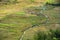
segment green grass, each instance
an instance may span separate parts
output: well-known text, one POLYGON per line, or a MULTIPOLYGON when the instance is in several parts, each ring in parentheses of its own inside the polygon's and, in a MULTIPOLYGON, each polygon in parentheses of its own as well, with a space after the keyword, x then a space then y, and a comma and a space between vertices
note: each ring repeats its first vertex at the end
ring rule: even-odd
POLYGON ((59 8, 60 8, 60 7, 53 7, 55 8, 53 8, 49 10, 49 9, 44 11, 43 13, 47 15, 49 18, 50 22, 48 23, 54 23, 52 24, 56 23, 59 23, 60 25, 60 15, 59 17, 60 13, 59 9, 60 10, 59 8))
POLYGON ((60 30, 60 24, 57 25, 56 24, 53 24, 53 23, 59 23, 60 22, 60 19, 59 18, 60 16, 59 16, 60 14, 59 13, 60 13, 59 9, 56 9, 60 7, 55 7, 55 8, 49 10, 50 9, 43 11, 44 14, 48 15, 49 19, 48 23, 46 25, 43 25, 42 26, 40 24, 44 22, 47 20, 46 17, 44 17, 40 15, 40 16, 31 16, 31 15, 27 16, 25 12, 17 12, 13 14, 10 14, 0 19, 0 40, 19 40, 19 38, 22 36, 24 30, 28 28, 35 24, 37 25, 39 24, 39 27, 35 27, 35 28, 30 29, 30 30, 26 31, 26 34, 24 35, 23 40, 27 40, 27 38, 30 38, 31 40, 35 40, 34 37, 36 37, 36 40, 38 39, 39 40, 41 39, 42 40, 41 38, 40 39, 37 38, 40 37, 44 38, 44 35, 46 35, 47 38, 47 40, 49 39, 50 40, 49 38, 53 35, 53 38, 54 40, 57 40, 57 38, 56 37, 59 34, 60 35, 60 31, 59 30, 60 30), (40 36, 37 35, 37 31, 40 36), (56 31, 56 29, 59 29, 59 30, 56 31), (48 25, 48 23, 52 23, 48 25), (52 31, 50 31, 50 28, 52 31), (40 31, 41 33, 39 33, 40 31), (51 32, 51 35, 50 32, 51 32), (55 34, 55 33, 57 33, 55 34), (43 35, 41 36, 41 35, 43 35), (53 34, 54 34, 54 35, 53 34), (56 34, 57 34, 57 35, 56 34), (56 36, 55 35, 56 35, 56 36), (43 37, 42 36, 43 36, 43 37))
POLYGON ((20 38, 23 32, 21 31, 23 31, 27 28, 30 27, 35 24, 39 24, 46 21, 46 18, 44 16, 43 18, 38 16, 31 16, 27 17, 24 12, 16 12, 18 13, 8 15, 0 20, 0 30, 3 30, 5 32, 1 34, 3 37, 2 36, 1 40, 18 40, 19 38, 19 36, 20 38), (22 13, 22 14, 21 15, 21 13, 22 13), (8 35, 6 35, 6 34, 7 34, 8 35), (4 35, 5 35, 5 36, 4 36, 4 35))

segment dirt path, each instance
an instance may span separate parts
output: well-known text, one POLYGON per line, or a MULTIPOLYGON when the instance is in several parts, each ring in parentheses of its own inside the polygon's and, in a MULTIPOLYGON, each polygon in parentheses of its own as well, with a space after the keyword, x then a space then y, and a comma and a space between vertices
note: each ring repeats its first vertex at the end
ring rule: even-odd
MULTIPOLYGON (((24 35, 26 32, 28 30, 32 28, 34 28, 40 26, 35 24, 33 25, 32 26, 32 27, 25 29, 22 35, 19 40, 22 40, 24 36, 24 35)), ((47 15, 40 13, 40 15, 42 15, 46 17, 47 18, 46 22, 42 23, 45 24, 49 21, 49 17, 47 15)))

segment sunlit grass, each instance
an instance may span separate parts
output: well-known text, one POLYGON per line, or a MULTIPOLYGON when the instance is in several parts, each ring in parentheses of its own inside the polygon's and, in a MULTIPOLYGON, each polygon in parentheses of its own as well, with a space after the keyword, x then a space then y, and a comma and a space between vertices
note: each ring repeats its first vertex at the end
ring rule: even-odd
MULTIPOLYGON (((59 26, 60 26, 60 24, 56 25, 56 24, 48 24, 48 23, 60 23, 60 21, 59 21, 60 19, 58 19, 60 16, 59 16, 60 14, 59 13, 60 13, 59 9, 56 9, 56 8, 55 9, 53 7, 51 8, 50 6, 49 9, 45 10, 41 13, 46 14, 49 17, 49 20, 48 23, 46 25, 44 24, 44 26, 41 26, 42 24, 41 23, 44 23, 47 20, 46 17, 44 17, 41 15, 40 16, 36 16, 36 15, 33 16, 33 15, 29 15, 29 13, 28 14, 29 16, 26 15, 26 13, 22 11, 21 13, 20 10, 21 10, 21 8, 26 7, 26 5, 29 5, 29 4, 26 4, 24 3, 24 5, 22 5, 23 3, 18 5, 12 5, 10 6, 10 5, 5 6, 8 5, 2 6, 7 8, 7 10, 6 9, 2 9, 0 11, 1 14, 3 15, 4 14, 5 16, 4 17, 2 16, 2 18, 0 19, 0 35, 1 37, 0 37, 0 40, 19 40, 23 33, 28 28, 32 27, 32 25, 39 25, 39 26, 37 26, 37 27, 27 30, 26 35, 25 34, 23 40, 26 40, 28 38, 28 40, 29 40, 29 37, 31 40, 36 40, 34 39, 35 36, 36 38, 41 37, 42 34, 43 37, 42 38, 44 38, 44 36, 46 34, 47 38, 50 38, 51 37, 51 35, 54 36, 53 38, 55 40, 59 39, 56 37, 57 35, 60 35, 60 31, 59 30, 60 30, 60 27, 59 26), (11 9, 9 12, 7 11, 9 7, 9 9, 11 9), (41 36, 38 36, 36 32, 38 32, 39 35, 41 36), (56 33, 56 34, 52 34, 52 33, 56 33), (19 10, 17 8, 20 8, 19 10), (5 14, 8 14, 8 15, 5 15, 5 14), (16 10, 18 10, 17 12, 16 10), (56 30, 58 28, 58 30, 56 30), (15 6, 17 6, 15 7, 15 6), (12 10, 12 9, 14 9, 12 10), (50 29, 52 29, 50 30, 50 29), (14 7, 14 8, 13 7, 14 7), (15 9, 16 8, 16 9, 15 9), (2 14, 3 13, 3 14, 2 14), (56 28, 55 27, 56 27, 56 28), (40 31, 41 31, 41 32, 40 31), (40 32, 40 33, 39 33, 40 32), (50 33, 51 33, 51 34, 50 33), (56 36, 55 35, 56 35, 56 36)), ((32 3, 33 1, 31 1, 32 3)), ((38 40, 40 40, 39 38, 38 40)), ((48 7, 47 7, 48 8, 48 7)), ((37 39, 36 39, 37 40, 37 39)), ((41 39, 42 40, 42 39, 41 39)), ((47 39, 48 40, 48 39, 47 39)), ((50 40, 50 39, 49 40, 50 40)))
MULTIPOLYGON (((45 17, 42 18, 38 16, 29 16, 28 17, 25 15, 26 13, 23 12, 16 12, 15 14, 10 14, 2 18, 0 21, 0 30, 3 30, 4 31, 5 30, 6 33, 7 33, 8 35, 5 36, 6 38, 4 39, 4 36, 2 37, 3 39, 2 40, 18 40, 20 36, 20 38, 24 30, 27 28, 31 27, 32 25, 35 25, 35 24, 37 25, 47 20, 45 19, 45 17), (7 31, 7 32, 6 31, 7 31), (8 32, 8 33, 7 33, 8 32), (6 36, 7 36, 7 37, 6 36)), ((3 35, 4 33, 2 35, 3 35)))

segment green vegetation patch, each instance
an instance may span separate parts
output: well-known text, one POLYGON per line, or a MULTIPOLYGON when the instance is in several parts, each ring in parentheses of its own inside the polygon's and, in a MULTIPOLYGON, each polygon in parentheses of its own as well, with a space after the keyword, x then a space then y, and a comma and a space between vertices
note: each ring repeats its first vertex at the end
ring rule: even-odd
POLYGON ((29 28, 29 27, 32 27, 32 25, 37 24, 37 25, 41 23, 46 21, 46 18, 45 17, 42 18, 41 16, 40 17, 39 16, 29 16, 27 17, 24 12, 20 12, 24 14, 19 14, 19 12, 17 12, 16 14, 10 14, 10 15, 8 15, 0 20, 0 30, 3 30, 5 32, 0 35, 4 35, 5 34, 6 35, 1 38, 2 40, 18 40, 22 36, 22 34, 24 32, 25 29, 29 28), (5 39, 4 37, 6 37, 5 39), (8 31, 6 32, 6 31, 8 31), (5 33, 7 33, 5 34, 5 33), (6 34, 7 34, 7 35, 6 34), (3 39, 2 38, 3 38, 3 39))

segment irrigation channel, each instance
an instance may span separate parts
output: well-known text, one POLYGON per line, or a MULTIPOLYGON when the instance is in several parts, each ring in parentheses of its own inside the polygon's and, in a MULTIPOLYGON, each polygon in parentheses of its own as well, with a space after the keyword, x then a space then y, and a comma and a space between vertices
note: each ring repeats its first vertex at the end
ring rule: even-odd
MULTIPOLYGON (((32 28, 38 27, 40 24, 45 24, 49 21, 49 17, 41 12, 43 12, 44 11, 40 11, 38 15, 42 15, 42 16, 46 17, 46 21, 42 23, 38 24, 36 24, 32 25, 32 27, 25 29, 22 35, 19 39, 19 40, 23 40, 24 35, 26 32, 28 30, 32 28)), ((47 9, 45 8, 47 7, 44 8, 43 6, 42 9, 43 10, 47 9)))

